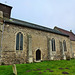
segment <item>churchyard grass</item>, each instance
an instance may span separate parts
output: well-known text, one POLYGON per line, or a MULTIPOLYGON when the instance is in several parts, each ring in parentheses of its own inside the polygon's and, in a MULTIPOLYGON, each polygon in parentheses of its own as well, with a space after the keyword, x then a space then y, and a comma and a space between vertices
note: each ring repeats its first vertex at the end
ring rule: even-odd
MULTIPOLYGON (((25 64, 16 64, 18 75, 66 75, 64 74, 69 75, 75 75, 75 59, 70 59, 72 60, 64 60, 50 61, 45 61, 37 63, 33 63, 27 64, 29 63, 25 64)), ((13 65, 1 65, 0 68, 0 75, 15 75, 13 73, 12 66, 13 65)))

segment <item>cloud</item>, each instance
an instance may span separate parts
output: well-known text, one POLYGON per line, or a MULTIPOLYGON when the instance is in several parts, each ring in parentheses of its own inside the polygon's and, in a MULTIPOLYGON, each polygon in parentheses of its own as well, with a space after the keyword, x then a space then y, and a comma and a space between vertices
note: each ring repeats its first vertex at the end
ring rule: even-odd
POLYGON ((55 26, 62 27, 60 28, 64 27, 63 28, 68 30, 72 29, 74 32, 75 34, 75 29, 74 27, 75 23, 74 19, 75 21, 75 9, 74 11, 75 7, 75 0, 2 0, 0 1, 3 3, 6 1, 7 1, 7 4, 13 6, 12 13, 12 17, 18 18, 24 20, 38 24, 48 27, 53 28, 55 26))

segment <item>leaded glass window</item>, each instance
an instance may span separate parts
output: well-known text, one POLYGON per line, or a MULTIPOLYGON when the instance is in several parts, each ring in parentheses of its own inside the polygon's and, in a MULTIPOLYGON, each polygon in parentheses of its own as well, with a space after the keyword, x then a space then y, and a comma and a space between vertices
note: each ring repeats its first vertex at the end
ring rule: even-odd
POLYGON ((64 51, 67 51, 66 46, 66 41, 64 39, 63 43, 64 51))
POLYGON ((56 51, 55 44, 55 39, 53 37, 51 41, 52 43, 52 51, 56 51))
POLYGON ((23 50, 23 35, 20 31, 16 36, 16 50, 23 50))

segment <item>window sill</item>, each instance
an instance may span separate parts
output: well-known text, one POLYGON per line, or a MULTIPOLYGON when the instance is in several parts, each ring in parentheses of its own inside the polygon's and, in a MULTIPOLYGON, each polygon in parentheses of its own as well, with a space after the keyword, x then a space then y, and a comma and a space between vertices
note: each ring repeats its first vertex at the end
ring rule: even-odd
POLYGON ((16 50, 16 52, 22 52, 24 50, 16 50))

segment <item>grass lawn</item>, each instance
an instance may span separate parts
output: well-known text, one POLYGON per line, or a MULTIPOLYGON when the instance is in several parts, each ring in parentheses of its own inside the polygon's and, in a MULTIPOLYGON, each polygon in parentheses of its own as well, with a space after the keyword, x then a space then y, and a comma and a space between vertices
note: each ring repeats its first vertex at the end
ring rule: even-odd
MULTIPOLYGON (((75 75, 75 59, 71 59, 69 62, 69 60, 65 60, 51 61, 45 61, 38 63, 24 64, 19 64, 15 65, 17 66, 18 75, 75 75)), ((0 66, 0 75, 13 75, 12 70, 12 65, 7 66, 3 65, 5 66, 0 66)))

